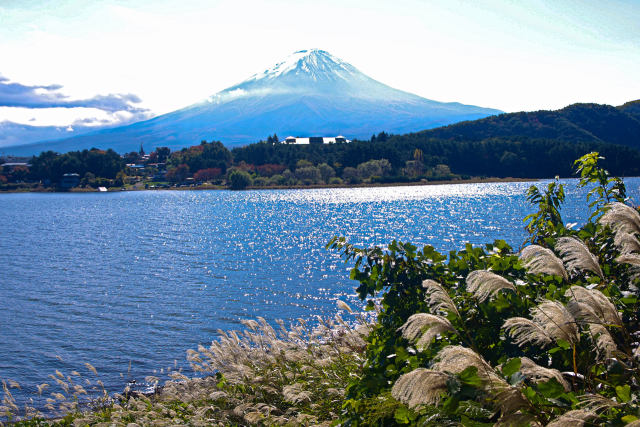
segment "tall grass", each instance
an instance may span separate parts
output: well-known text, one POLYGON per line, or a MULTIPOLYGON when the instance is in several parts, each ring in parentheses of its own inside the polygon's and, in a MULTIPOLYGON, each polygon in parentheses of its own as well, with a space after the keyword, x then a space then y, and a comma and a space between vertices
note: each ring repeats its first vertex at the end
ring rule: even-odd
MULTIPOLYGON (((150 425, 329 425, 340 417, 346 383, 359 375, 364 359, 365 339, 370 327, 363 317, 357 316, 348 324, 339 314, 332 318, 317 318, 312 321, 299 320, 287 328, 281 320, 275 329, 263 318, 242 321, 246 329, 239 331, 219 331, 219 337, 208 346, 187 351, 187 359, 198 376, 189 378, 179 371, 172 372, 169 379, 150 397, 126 388, 121 395, 109 396, 98 378, 83 378, 76 370, 68 375, 58 371, 49 376, 51 381, 38 385, 38 391, 49 395, 41 412, 30 402, 22 408, 13 397, 11 389, 20 385, 13 381, 3 381, 4 400, 1 408, 6 422, 24 425, 124 425, 131 423, 150 425)), ((91 376, 97 377, 97 371, 91 364, 86 365, 91 376)), ((146 377, 147 382, 159 382, 157 377, 146 377)), ((340 307, 346 309, 347 305, 341 302, 340 307)))

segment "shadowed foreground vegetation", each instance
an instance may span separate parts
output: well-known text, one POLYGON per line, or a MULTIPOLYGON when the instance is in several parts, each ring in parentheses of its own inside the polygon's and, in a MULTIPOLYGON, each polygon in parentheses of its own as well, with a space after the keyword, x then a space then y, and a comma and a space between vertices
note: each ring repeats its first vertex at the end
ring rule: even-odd
POLYGON ((90 411, 77 404, 80 391, 62 372, 51 377, 64 392, 52 392, 50 406, 68 414, 56 422, 40 420, 32 408, 22 414, 10 394, 11 382, 3 382, 5 394, 3 410, 8 417, 27 416, 19 425, 217 425, 404 425, 525 426, 640 425, 640 239, 640 213, 627 204, 625 184, 598 167, 598 153, 591 153, 576 161, 581 187, 585 188, 590 220, 578 230, 564 224, 560 209, 565 197, 563 185, 553 181, 545 188, 530 187, 527 199, 538 209, 524 220, 530 235, 523 248, 516 251, 503 240, 442 255, 429 246, 419 249, 412 244, 394 241, 386 248, 356 248, 341 238, 334 238, 327 247, 343 252, 346 262, 354 264, 350 277, 359 283, 357 291, 367 310, 378 313, 375 323, 367 323, 358 315, 355 322, 347 323, 340 317, 276 330, 264 321, 245 321, 245 332, 222 332, 210 347, 187 352, 190 363, 204 377, 190 379, 177 372, 156 396, 145 397, 126 392, 111 402, 105 394, 90 411))

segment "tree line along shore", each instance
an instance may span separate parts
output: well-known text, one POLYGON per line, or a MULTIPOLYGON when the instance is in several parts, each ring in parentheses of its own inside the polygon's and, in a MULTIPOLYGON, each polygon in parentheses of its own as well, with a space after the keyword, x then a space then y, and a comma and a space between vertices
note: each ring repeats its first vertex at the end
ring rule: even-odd
POLYGON ((574 104, 559 110, 509 113, 408 134, 394 135, 381 132, 366 140, 349 141, 343 138, 334 143, 287 144, 274 134, 259 142, 229 150, 220 142, 206 142, 173 151, 160 143, 148 154, 142 149, 126 153, 95 149, 58 153, 47 151, 31 158, 0 158, 0 191, 36 191, 108 189, 171 188, 201 187, 210 188, 286 188, 295 187, 372 185, 450 181, 491 178, 546 178, 571 176, 573 160, 588 152, 597 151, 605 157, 602 166, 616 176, 640 176, 640 99, 617 107, 597 104, 574 104))
POLYGON ((1 158, 0 191, 91 191, 102 187, 106 189, 224 188, 238 189, 251 188, 306 188, 472 181, 490 178, 535 179, 571 175, 571 162, 582 153, 597 150, 606 158, 604 166, 614 174, 624 176, 640 175, 640 151, 628 146, 598 142, 566 142, 550 139, 494 138, 478 141, 445 140, 407 135, 393 136, 383 132, 366 141, 312 145, 290 145, 281 143, 276 135, 254 144, 229 150, 220 142, 205 142, 173 152, 168 147, 159 147, 149 153, 141 150, 121 155, 112 150, 92 149, 61 154, 50 151, 28 158, 1 158))

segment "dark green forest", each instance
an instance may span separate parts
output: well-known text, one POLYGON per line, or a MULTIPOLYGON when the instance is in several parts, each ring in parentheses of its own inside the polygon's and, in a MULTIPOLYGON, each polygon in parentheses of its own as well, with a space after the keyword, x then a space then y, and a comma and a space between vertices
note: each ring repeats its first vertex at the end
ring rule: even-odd
POLYGON ((405 135, 388 135, 383 132, 366 141, 355 141, 349 144, 306 146, 289 146, 281 144, 259 143, 232 150, 235 163, 243 161, 249 164, 283 164, 291 169, 301 158, 315 164, 323 162, 340 167, 355 167, 366 160, 385 158, 391 163, 394 175, 401 175, 407 161, 413 161, 416 148, 421 151, 424 168, 430 168, 442 163, 448 165, 454 174, 474 176, 536 178, 559 176, 571 176, 573 160, 590 151, 598 151, 608 159, 603 163, 613 174, 630 176, 639 174, 640 124, 640 101, 633 101, 618 107, 595 104, 575 104, 556 111, 519 112, 500 115, 405 135))
POLYGON ((640 150, 640 101, 633 101, 618 107, 596 104, 574 104, 555 111, 521 112, 497 115, 474 121, 468 121, 416 133, 417 137, 428 137, 442 139, 464 141, 477 141, 492 138, 515 138, 550 139, 569 142, 601 142, 626 145, 640 150))

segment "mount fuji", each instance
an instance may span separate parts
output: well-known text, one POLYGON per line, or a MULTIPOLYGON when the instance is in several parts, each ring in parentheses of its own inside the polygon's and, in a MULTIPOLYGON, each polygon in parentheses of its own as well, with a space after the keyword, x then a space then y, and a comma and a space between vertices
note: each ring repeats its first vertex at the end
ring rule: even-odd
POLYGON ((19 147, 6 147, 7 152, 37 153, 44 150, 67 151, 94 147, 111 148, 121 153, 138 150, 142 143, 147 152, 158 146, 167 146, 174 149, 197 144, 202 140, 219 140, 229 147, 255 142, 275 132, 282 138, 289 136, 328 136, 341 134, 349 138, 367 138, 377 132, 402 133, 418 131, 466 120, 472 120, 502 113, 498 110, 456 103, 438 102, 392 88, 367 76, 351 65, 325 51, 313 49, 295 52, 282 62, 210 97, 204 101, 170 113, 125 126, 102 130, 61 140, 37 143, 19 147))

